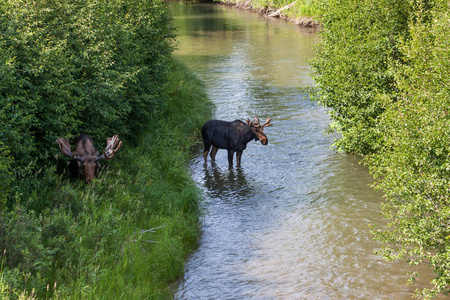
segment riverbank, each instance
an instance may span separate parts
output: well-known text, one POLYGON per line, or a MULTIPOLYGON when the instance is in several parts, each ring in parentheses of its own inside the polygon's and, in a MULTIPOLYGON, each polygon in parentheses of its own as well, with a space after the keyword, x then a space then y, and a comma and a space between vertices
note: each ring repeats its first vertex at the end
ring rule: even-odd
POLYGON ((163 2, 151 0, 108 0, 108 5, 94 0, 72 2, 15 0, 5 3, 0 11, 0 23, 5 24, 0 35, 0 224, 0 299, 171 299, 171 286, 182 274, 186 256, 196 245, 199 232, 199 191, 188 174, 187 165, 192 155, 192 145, 198 140, 200 127, 211 116, 211 106, 201 81, 173 56, 176 34, 171 14, 163 2), (95 145, 89 145, 89 154, 104 151, 108 137, 118 135, 123 144, 113 159, 96 160, 96 178, 87 186, 82 170, 77 176, 70 176, 68 161, 73 158, 81 163, 93 162, 92 156, 74 146, 62 152, 55 141, 61 137, 73 142, 81 133, 89 134, 95 145))
POLYGON ((161 111, 153 113, 151 122, 132 141, 125 139, 121 149, 89 186, 84 182, 56 172, 56 166, 52 165, 53 157, 47 155, 48 165, 37 175, 26 178, 22 184, 35 191, 34 196, 25 194, 23 186, 17 188, 22 194, 23 201, 50 202, 52 207, 38 213, 18 203, 9 210, 0 210, 0 225, 2 257, 0 272, 0 299, 50 299, 168 299, 172 297, 171 285, 182 275, 186 255, 191 252, 197 243, 199 219, 199 192, 189 175, 186 166, 192 152, 192 144, 198 139, 200 126, 211 115, 211 106, 201 81, 179 61, 174 60, 169 66, 171 70, 166 86, 167 96, 165 106, 161 111), (19 263, 14 251, 19 251, 26 254, 19 263))
POLYGON ((289 4, 273 2, 274 6, 269 6, 256 0, 228 0, 224 1, 217 1, 223 4, 230 5, 237 8, 247 10, 252 10, 257 12, 268 18, 278 18, 295 23, 296 24, 303 27, 315 28, 319 28, 320 24, 313 14, 315 8, 302 3, 299 1, 294 1, 289 4))

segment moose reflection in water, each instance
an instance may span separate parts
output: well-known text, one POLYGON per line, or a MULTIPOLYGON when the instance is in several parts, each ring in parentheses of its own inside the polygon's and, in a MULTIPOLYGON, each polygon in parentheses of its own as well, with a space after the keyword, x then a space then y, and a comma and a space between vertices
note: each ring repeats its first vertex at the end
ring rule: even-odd
POLYGON ((206 164, 208 154, 212 145, 212 149, 210 155, 212 161, 215 161, 215 156, 219 148, 228 150, 228 161, 230 166, 232 166, 234 153, 236 153, 236 165, 240 167, 242 154, 246 147, 247 143, 253 140, 257 141, 258 140, 264 145, 268 145, 268 137, 263 133, 264 128, 273 125, 270 118, 267 118, 266 122, 261 125, 257 116, 255 116, 253 122, 247 119, 246 123, 238 120, 231 122, 216 120, 207 121, 202 127, 201 131, 204 143, 204 148, 203 155, 206 164))
POLYGON ((93 180, 97 173, 98 167, 99 166, 98 161, 106 159, 112 159, 122 145, 122 141, 119 140, 118 135, 115 135, 111 138, 107 138, 107 145, 101 156, 97 150, 91 137, 87 134, 83 134, 74 139, 74 152, 71 151, 71 146, 68 140, 63 138, 58 138, 56 141, 59 145, 61 152, 72 159, 68 166, 75 177, 77 174, 84 173, 85 179, 88 184, 93 180))
POLYGON ((216 198, 228 201, 239 201, 247 198, 255 193, 252 183, 248 179, 242 168, 233 168, 221 169, 217 164, 213 163, 208 167, 205 163, 204 172, 204 177, 202 183, 209 192, 212 198, 216 199, 216 198))

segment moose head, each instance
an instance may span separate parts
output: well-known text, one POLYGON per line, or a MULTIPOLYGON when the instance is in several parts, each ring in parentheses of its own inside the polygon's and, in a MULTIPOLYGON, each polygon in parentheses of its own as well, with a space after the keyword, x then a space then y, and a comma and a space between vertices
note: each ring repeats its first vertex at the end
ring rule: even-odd
POLYGON ((260 144, 267 145, 268 143, 268 139, 266 135, 265 135, 263 131, 265 127, 271 126, 274 124, 270 123, 271 119, 272 118, 267 118, 265 123, 264 124, 260 124, 259 118, 255 116, 253 122, 248 119, 246 121, 247 124, 250 125, 254 132, 257 138, 262 143, 260 144))
POLYGON ((87 183, 89 184, 95 177, 99 165, 98 162, 105 159, 112 159, 122 146, 122 141, 119 140, 118 135, 115 135, 111 138, 107 138, 107 146, 101 155, 96 149, 93 141, 91 137, 85 134, 83 134, 74 139, 74 150, 72 153, 70 144, 67 139, 61 138, 56 139, 56 143, 58 143, 62 153, 70 158, 78 164, 78 170, 84 171, 84 175, 87 183))

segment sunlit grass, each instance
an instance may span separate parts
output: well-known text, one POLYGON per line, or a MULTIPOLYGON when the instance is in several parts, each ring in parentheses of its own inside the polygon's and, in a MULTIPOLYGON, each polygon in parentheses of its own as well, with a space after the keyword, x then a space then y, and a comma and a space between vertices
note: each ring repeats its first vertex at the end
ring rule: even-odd
MULTIPOLYGON (((319 16, 318 1, 308 0, 269 0, 255 0, 248 3, 255 9, 268 10, 275 11, 288 5, 293 3, 293 5, 287 9, 283 10, 282 16, 290 19, 309 18, 315 18, 319 16)), ((239 4, 247 3, 246 1, 240 0, 231 0, 230 3, 239 4)))
POLYGON ((0 293, 17 298, 21 291, 35 289, 38 298, 73 299, 164 299, 172 297, 172 284, 182 275, 185 258, 195 245, 198 234, 198 211, 199 191, 189 176, 187 169, 187 163, 191 155, 191 148, 198 135, 201 126, 211 113, 211 107, 200 81, 180 63, 175 60, 170 80, 166 88, 168 97, 164 110, 155 114, 143 132, 137 133, 134 141, 124 140, 124 145, 113 160, 106 162, 107 166, 89 187, 83 181, 71 179, 68 175, 60 174, 52 163, 34 176, 28 176, 18 189, 17 194, 26 206, 17 204, 8 215, 0 215, 0 221, 5 221, 1 227, 15 243, 14 247, 21 251, 10 257, 19 257, 15 268, 8 268, 8 261, 2 261, 3 268, 0 279, 0 293))

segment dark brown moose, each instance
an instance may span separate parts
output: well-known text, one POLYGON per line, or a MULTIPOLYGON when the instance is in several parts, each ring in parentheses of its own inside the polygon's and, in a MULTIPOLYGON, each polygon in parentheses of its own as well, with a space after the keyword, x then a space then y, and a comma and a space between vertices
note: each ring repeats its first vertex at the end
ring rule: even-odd
POLYGON ((98 167, 98 161, 113 158, 122 145, 122 141, 119 140, 118 135, 115 135, 111 138, 107 138, 107 145, 101 156, 94 145, 92 138, 89 135, 83 134, 74 139, 74 150, 72 153, 70 144, 67 139, 61 138, 56 139, 56 143, 58 143, 62 153, 72 159, 71 164, 76 162, 78 171, 84 171, 85 180, 88 184, 93 180, 96 175, 98 167))
POLYGON ((207 121, 202 127, 201 131, 204 143, 204 149, 203 153, 205 164, 207 161, 207 157, 212 145, 212 149, 210 154, 212 161, 215 161, 215 156, 219 148, 228 150, 228 157, 229 165, 232 166, 234 153, 236 153, 236 163, 240 167, 242 154, 246 147, 247 143, 253 140, 257 141, 258 140, 264 145, 268 145, 268 139, 262 130, 266 127, 273 125, 269 117, 264 124, 260 124, 258 117, 254 117, 254 121, 246 120, 245 123, 239 120, 231 122, 216 120, 207 121))

